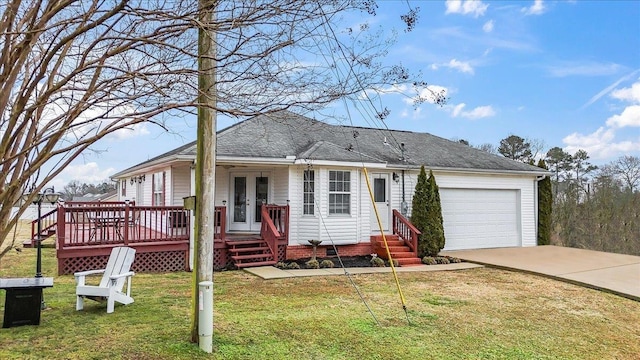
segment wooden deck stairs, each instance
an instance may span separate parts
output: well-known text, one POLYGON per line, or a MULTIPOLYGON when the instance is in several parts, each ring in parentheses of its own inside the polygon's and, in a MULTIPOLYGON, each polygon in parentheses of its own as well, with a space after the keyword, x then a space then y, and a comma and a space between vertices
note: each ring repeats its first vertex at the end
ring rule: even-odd
POLYGON ((227 251, 229 252, 232 260, 237 268, 242 268, 262 266, 269 266, 277 264, 276 258, 266 242, 260 238, 256 239, 236 240, 227 240, 226 243, 228 247, 227 251))
MULTIPOLYGON (((54 228, 56 227, 48 229, 42 230, 41 235, 41 241, 47 240, 49 238, 56 234, 56 229, 54 228)), ((23 241, 23 247, 26 248, 33 248, 36 243, 35 234, 34 237, 31 239, 23 241)))
MULTIPOLYGON (((399 239, 398 235, 388 234, 390 235, 385 235, 386 239, 392 259, 396 260, 400 266, 414 266, 422 264, 421 259, 415 256, 411 251, 409 247, 405 245, 403 241, 399 239)), ((384 246, 382 235, 373 235, 371 238, 373 249, 378 256, 383 259, 388 260, 387 252, 384 246)))

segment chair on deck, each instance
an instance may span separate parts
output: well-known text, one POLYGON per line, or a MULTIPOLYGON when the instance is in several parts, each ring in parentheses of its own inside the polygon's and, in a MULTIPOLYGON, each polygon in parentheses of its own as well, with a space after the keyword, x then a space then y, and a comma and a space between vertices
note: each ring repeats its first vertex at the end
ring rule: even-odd
POLYGON ((131 277, 135 274, 130 270, 135 258, 135 249, 127 247, 114 247, 111 252, 106 268, 101 270, 92 270, 74 273, 77 285, 76 292, 77 297, 76 310, 82 310, 84 306, 84 297, 89 298, 96 301, 107 300, 107 313, 113 313, 115 301, 125 305, 135 302, 130 295, 131 289, 131 277), (103 274, 102 278, 98 286, 85 285, 85 278, 90 275, 103 274), (126 293, 122 292, 125 282, 127 283, 126 293))

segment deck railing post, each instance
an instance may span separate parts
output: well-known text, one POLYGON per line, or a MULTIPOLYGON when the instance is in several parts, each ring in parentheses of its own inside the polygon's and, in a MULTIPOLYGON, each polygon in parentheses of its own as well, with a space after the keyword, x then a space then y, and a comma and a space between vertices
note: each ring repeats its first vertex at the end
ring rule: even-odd
POLYGON ((130 212, 129 203, 125 202, 124 220, 122 225, 123 229, 123 236, 124 246, 128 246, 129 244, 128 238, 129 236, 129 222, 131 221, 130 216, 130 212))
POLYGON ((57 210, 56 229, 56 240, 58 244, 57 249, 62 249, 64 246, 64 242, 66 238, 65 228, 66 222, 65 209, 63 205, 58 204, 57 210))

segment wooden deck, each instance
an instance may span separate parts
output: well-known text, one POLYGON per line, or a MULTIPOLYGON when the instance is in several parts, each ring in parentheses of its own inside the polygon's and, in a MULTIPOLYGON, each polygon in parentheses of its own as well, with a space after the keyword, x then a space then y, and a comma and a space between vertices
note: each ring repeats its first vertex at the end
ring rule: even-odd
POLYGON ((133 271, 159 272, 188 270, 190 226, 190 211, 180 207, 155 207, 137 206, 126 203, 67 203, 57 208, 56 231, 57 238, 56 245, 59 274, 67 274, 92 269, 100 268, 105 265, 112 247, 125 245, 135 248, 137 253, 133 271))
MULTIPOLYGON (((85 203, 75 203, 69 202, 42 216, 41 239, 57 234, 56 247, 59 274, 70 274, 80 271, 103 268, 113 246, 128 246, 136 248, 136 259, 133 266, 133 271, 144 272, 164 272, 189 270, 189 244, 191 224, 191 212, 181 207, 166 206, 160 207, 137 206, 132 203, 117 202, 85 203)), ((289 206, 265 205, 263 221, 270 226, 263 226, 261 233, 248 236, 247 240, 258 238, 263 240, 267 235, 268 251, 274 261, 284 260, 286 256, 286 245, 288 241, 289 213, 289 206)), ((226 232, 226 207, 215 207, 214 268, 219 269, 236 265, 227 243, 242 240, 242 236, 229 236, 226 232)), ((35 224, 32 233, 32 239, 38 238, 35 224)))

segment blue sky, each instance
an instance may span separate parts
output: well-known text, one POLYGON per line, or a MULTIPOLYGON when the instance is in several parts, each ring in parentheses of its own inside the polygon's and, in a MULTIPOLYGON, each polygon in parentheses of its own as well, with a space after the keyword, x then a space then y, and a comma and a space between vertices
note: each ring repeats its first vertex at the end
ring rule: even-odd
MULTIPOLYGON (((428 82, 437 89, 445 89, 449 98, 448 104, 442 107, 427 103, 415 108, 398 95, 382 95, 382 104, 392 112, 385 122, 388 128, 430 133, 448 139, 465 139, 474 145, 489 143, 497 146, 500 140, 511 134, 544 142, 547 149, 558 145, 572 154, 579 149, 587 150, 594 164, 602 164, 624 155, 640 156, 640 1, 412 1, 409 5, 420 8, 418 25, 411 33, 404 33, 397 18, 408 9, 405 1, 380 1, 377 17, 368 19, 372 25, 388 28, 395 26, 400 32, 397 43, 390 49, 388 61, 401 63, 415 71, 421 71, 428 82)), ((89 153, 79 159, 53 183, 60 188, 71 180, 94 182, 106 179, 114 173, 195 139, 195 118, 169 120, 177 134, 150 126, 140 127, 136 131, 113 135, 94 146, 104 151, 99 154, 89 153)), ((354 117, 351 122, 358 126, 374 126, 370 120, 354 117)), ((221 118, 217 128, 229 126, 233 121, 221 118)), ((341 105, 335 105, 333 111, 342 112, 341 105)))

